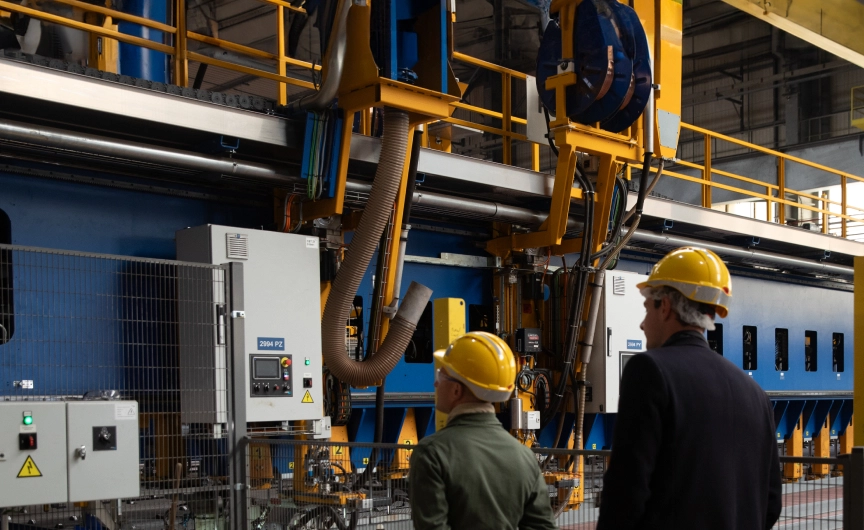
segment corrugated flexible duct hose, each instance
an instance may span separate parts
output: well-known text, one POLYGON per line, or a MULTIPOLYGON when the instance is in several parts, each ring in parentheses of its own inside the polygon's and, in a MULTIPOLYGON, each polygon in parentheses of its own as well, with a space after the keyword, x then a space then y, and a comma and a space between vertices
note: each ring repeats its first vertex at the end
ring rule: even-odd
POLYGON ((407 152, 409 122, 407 113, 390 108, 384 108, 384 135, 379 162, 368 202, 342 264, 334 280, 325 307, 322 323, 323 354, 326 365, 337 378, 353 386, 371 386, 382 379, 395 367, 409 343, 421 315, 432 293, 430 289, 414 282, 410 285, 400 308, 392 321, 386 338, 376 354, 366 361, 358 362, 347 357, 345 345, 345 329, 355 294, 367 269, 387 222, 400 185, 407 152))

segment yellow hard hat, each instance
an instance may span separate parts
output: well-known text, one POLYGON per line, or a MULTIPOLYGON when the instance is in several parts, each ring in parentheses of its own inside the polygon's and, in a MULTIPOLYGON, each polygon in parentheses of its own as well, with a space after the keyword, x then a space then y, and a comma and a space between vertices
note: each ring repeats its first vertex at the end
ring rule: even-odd
POLYGON ((499 402, 507 400, 513 392, 517 370, 515 358, 510 348, 505 341, 493 334, 484 332, 470 332, 458 338, 445 350, 440 350, 434 353, 435 357, 447 371, 450 376, 466 385, 477 398, 489 402, 499 402))
POLYGON ((683 247, 674 250, 662 258, 653 268, 647 280, 637 285, 637 288, 666 286, 676 289, 692 301, 716 306, 716 314, 722 318, 726 317, 731 296, 731 280, 729 272, 722 260, 711 250, 693 247, 683 247))

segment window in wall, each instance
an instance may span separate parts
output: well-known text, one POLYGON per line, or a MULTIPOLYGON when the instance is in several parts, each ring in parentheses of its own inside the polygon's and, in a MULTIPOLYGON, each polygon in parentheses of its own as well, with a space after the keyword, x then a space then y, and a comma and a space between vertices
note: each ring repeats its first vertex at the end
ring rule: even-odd
POLYGON ((818 368, 817 341, 817 331, 805 331, 804 355, 805 367, 805 371, 815 372, 818 368))
POLYGON ((743 355, 743 368, 746 370, 756 370, 758 365, 757 346, 757 328, 754 326, 743 326, 743 333, 742 347, 743 355))
MULTIPOLYGON (((13 302, 13 274, 12 251, 5 248, 0 248, 0 345, 9 342, 14 334, 15 328, 13 302)), ((11 222, 8 216, 4 211, 0 209, 0 244, 11 245, 11 222)))
POLYGON ((775 331, 775 371, 788 371, 788 329, 778 328, 775 331))
POLYGON ((833 333, 832 338, 832 368, 834 372, 843 372, 845 368, 845 350, 844 333, 833 333))
POLYGON ((722 356, 723 354, 723 324, 716 323, 714 330, 709 330, 706 337, 710 348, 714 351, 722 356))

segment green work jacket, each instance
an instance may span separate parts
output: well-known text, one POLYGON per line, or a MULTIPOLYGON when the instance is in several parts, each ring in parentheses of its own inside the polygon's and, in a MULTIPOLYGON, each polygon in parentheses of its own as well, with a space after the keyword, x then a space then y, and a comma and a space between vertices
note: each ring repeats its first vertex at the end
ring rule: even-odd
POLYGON ((552 530, 557 529, 550 503, 548 490, 535 457, 531 450, 521 444, 504 429, 493 413, 474 413, 452 417, 444 429, 421 440, 411 457, 409 480, 412 516, 415 530, 552 530))

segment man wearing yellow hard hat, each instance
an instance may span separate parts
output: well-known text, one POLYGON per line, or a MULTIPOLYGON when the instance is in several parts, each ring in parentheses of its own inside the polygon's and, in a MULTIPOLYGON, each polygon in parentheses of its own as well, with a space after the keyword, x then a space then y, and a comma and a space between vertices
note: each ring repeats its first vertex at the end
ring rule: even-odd
POLYGON ((731 280, 728 269, 717 255, 705 249, 686 247, 671 251, 655 265, 646 281, 638 285, 644 298, 645 316, 641 326, 646 336, 647 351, 630 359, 623 373, 610 465, 605 476, 597 530, 666 529, 764 530, 772 527, 781 512, 781 480, 772 406, 766 394, 742 369, 710 349, 703 333, 714 328, 714 318, 727 316, 732 295, 731 280))
POLYGON ((482 332, 470 332, 456 340, 445 350, 434 353, 440 367, 436 372, 436 406, 439 411, 448 414, 446 427, 430 436, 423 438, 412 454, 409 484, 413 523, 416 530, 468 529, 473 530, 551 530, 556 528, 546 485, 534 454, 509 434, 498 420, 492 403, 506 401, 513 393, 517 370, 514 356, 507 343, 493 334, 482 332))

